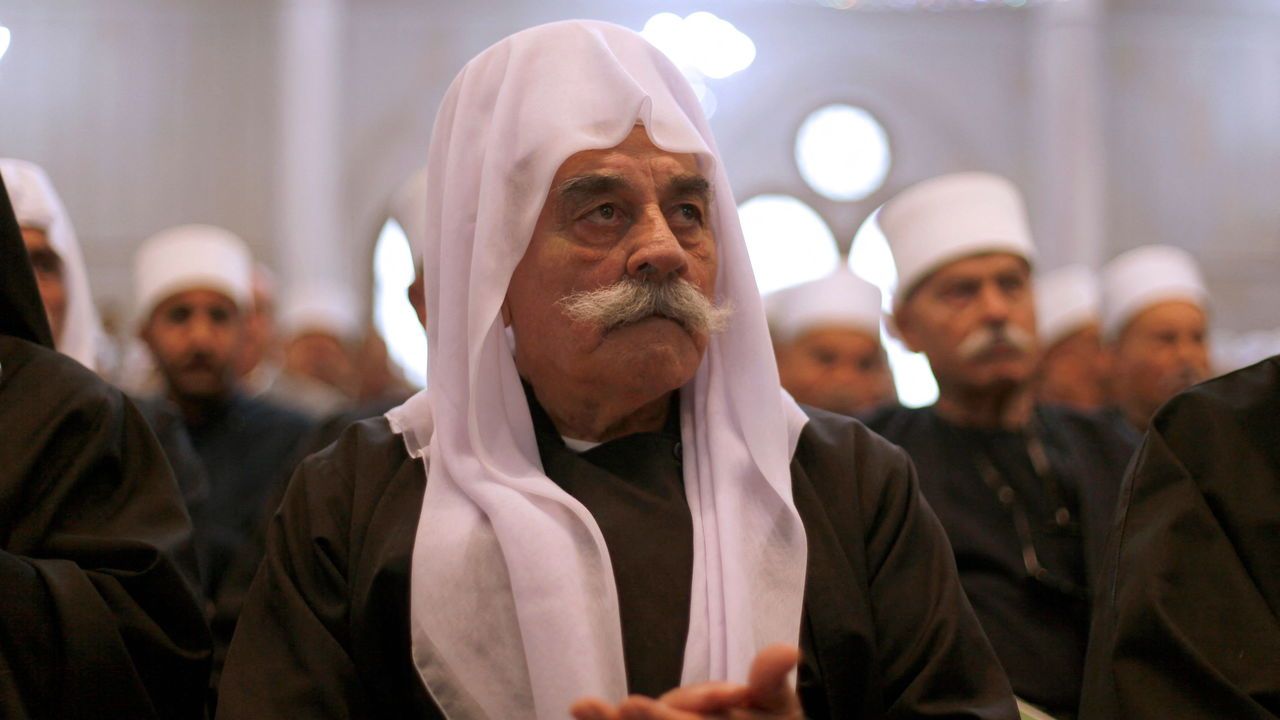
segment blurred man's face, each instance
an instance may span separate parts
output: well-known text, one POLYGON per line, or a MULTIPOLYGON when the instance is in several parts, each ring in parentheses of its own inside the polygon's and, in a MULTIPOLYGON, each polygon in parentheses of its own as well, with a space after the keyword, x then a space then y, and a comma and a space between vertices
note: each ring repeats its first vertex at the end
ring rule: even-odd
POLYGON ((936 271, 919 284, 894 315, 901 337, 911 349, 926 354, 943 393, 951 388, 974 392, 1001 392, 1025 383, 1035 368, 1038 352, 1035 330, 1035 314, 1028 263, 1020 257, 1006 253, 992 253, 957 260, 936 271))
POLYGON ((586 386, 612 395, 612 402, 650 402, 688 382, 698 369, 712 330, 698 322, 715 293, 716 245, 710 223, 711 191, 693 156, 668 153, 655 147, 639 126, 620 145, 611 149, 580 152, 569 158, 557 171, 526 252, 511 279, 503 311, 516 337, 516 365, 546 405, 548 397, 577 397, 586 386), (628 291, 605 298, 580 293, 630 288, 661 291, 668 295, 655 311, 651 303, 624 301, 644 295, 628 291))
POLYGON ((242 376, 252 371, 269 355, 276 351, 275 310, 274 294, 267 282, 255 276, 252 293, 253 307, 244 317, 245 333, 244 340, 236 364, 237 374, 242 376))
POLYGON ((62 260, 49 244, 47 234, 41 229, 22 227, 21 234, 34 270, 39 292, 55 342, 60 341, 67 310, 67 297, 62 260))
POLYGON ((141 333, 166 381, 171 395, 185 401, 204 401, 223 398, 234 389, 234 363, 244 339, 243 317, 237 305, 224 294, 210 290, 196 289, 178 293, 161 302, 155 309, 141 333))
POLYGON ((1136 426, 1143 427, 1158 408, 1176 393, 1208 377, 1210 368, 1206 332, 1207 319, 1204 311, 1193 303, 1179 301, 1159 303, 1141 312, 1130 321, 1111 348, 1114 367, 1114 393, 1117 403, 1136 426))
POLYGON ((1097 409, 1106 403, 1107 365, 1101 342, 1098 325, 1091 324, 1054 343, 1044 351, 1037 373, 1037 398, 1040 402, 1063 405, 1086 411, 1097 409))
POLYGON ((778 365, 782 385, 799 402, 831 411, 850 415, 869 411, 892 400, 892 396, 886 396, 886 388, 892 389, 891 373, 878 337, 858 329, 839 326, 823 326, 806 330, 789 342, 778 344, 778 365))
POLYGON ((354 364, 348 351, 342 341, 330 333, 319 330, 302 332, 290 340, 285 350, 285 369, 292 374, 308 377, 326 384, 346 394, 351 390, 354 377, 354 364))

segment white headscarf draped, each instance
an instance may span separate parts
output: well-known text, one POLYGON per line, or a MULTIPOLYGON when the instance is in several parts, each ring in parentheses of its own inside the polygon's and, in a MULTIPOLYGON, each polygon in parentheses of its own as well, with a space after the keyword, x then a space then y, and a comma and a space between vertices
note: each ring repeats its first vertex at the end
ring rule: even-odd
POLYGON ((60 336, 55 339, 56 349, 95 371, 102 371, 108 350, 107 339, 94 303, 82 254, 70 219, 45 171, 35 163, 14 159, 0 159, 0 168, 20 227, 39 229, 45 233, 51 248, 61 259, 67 296, 66 314, 60 336))
POLYGON ((543 473, 526 399, 499 313, 514 268, 523 256, 555 171, 572 153, 618 145, 639 121, 657 146, 674 153, 693 153, 715 189, 711 216, 719 253, 718 291, 737 308, 727 331, 712 338, 696 377, 680 393, 685 489, 693 521, 694 565, 683 683, 720 679, 743 682, 756 651, 772 642, 798 643, 807 550, 804 529, 792 501, 789 463, 805 418, 779 387, 765 320, 729 185, 695 94, 674 65, 636 33, 601 22, 564 22, 541 26, 506 38, 472 60, 452 83, 436 120, 428 161, 425 267, 429 328, 429 394, 418 395, 388 417, 416 455, 427 442, 428 480, 414 548, 411 587, 411 628, 415 663, 433 697, 449 717, 563 719, 573 701, 588 694, 619 702, 627 694, 617 596, 608 550, 592 515, 543 473))

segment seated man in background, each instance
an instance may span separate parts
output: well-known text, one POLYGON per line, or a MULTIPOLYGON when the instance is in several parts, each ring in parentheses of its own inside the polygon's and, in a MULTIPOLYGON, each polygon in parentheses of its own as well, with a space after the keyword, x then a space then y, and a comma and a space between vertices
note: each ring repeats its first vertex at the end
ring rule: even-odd
POLYGON ((1121 475, 1133 449, 1132 439, 1108 423, 1064 408, 1036 405, 1030 383, 1039 357, 1031 271, 1034 249, 1021 195, 1009 180, 985 173, 961 173, 926 180, 894 196, 880 211, 879 222, 893 252, 899 283, 893 304, 895 329, 910 349, 926 354, 939 386, 939 399, 931 408, 890 408, 872 417, 867 425, 907 451, 920 472, 921 490, 947 530, 964 587, 1019 697, 1060 717, 1072 716, 1077 709, 1089 624, 1089 594, 1111 524, 1121 475))
POLYGON ((0 672, 0 714, 7 718, 203 718, 211 642, 196 597, 195 563, 190 549, 191 525, 162 451, 137 410, 122 393, 67 356, 53 351, 52 335, 4 185, 0 181, 0 459, 0 672))
POLYGON ((58 194, 44 170, 33 163, 14 159, 0 159, 0 174, 4 179, 31 263, 57 350, 71 357, 95 372, 103 374, 110 370, 111 349, 94 302, 80 247, 74 228, 58 194))
POLYGON ((1108 371, 1106 356, 1101 343, 1100 324, 1100 292, 1095 274, 1084 265, 1072 265, 1038 275, 1034 281, 1037 328, 1042 353, 1033 381, 1036 401, 1041 404, 1062 405, 1086 412, 1099 410, 1107 403, 1108 371))
POLYGON ((1175 396, 1156 414, 1125 481, 1117 523, 1095 607, 1081 712, 1083 717, 1101 720, 1164 720, 1168 718, 1271 720, 1280 717, 1280 506, 1280 357, 1273 358, 1202 384, 1175 396))
POLYGON ((561 22, 512 35, 471 60, 448 90, 431 140, 424 259, 430 354, 429 389, 382 417, 353 425, 336 444, 301 465, 269 530, 266 558, 249 594, 227 666, 218 715, 223 718, 366 717, 598 719, 724 716, 842 718, 1015 718, 1009 687, 960 589, 943 532, 921 498, 907 457, 854 420, 816 410, 808 417, 782 392, 731 189, 694 91, 669 59, 633 31, 600 22, 561 22), (799 660, 798 694, 787 680, 799 660))
POLYGON ((1176 393, 1208 377, 1210 368, 1207 334, 1207 290, 1195 259, 1187 251, 1171 246, 1149 245, 1133 249, 1114 258, 1102 269, 1103 311, 1103 333, 1111 367, 1111 392, 1116 411, 1138 432, 1144 431, 1150 418, 1159 407, 1176 393))
POLYGON ((879 289, 842 266, 828 276, 777 292, 766 299, 782 386, 800 403, 847 415, 857 415, 894 402, 896 398, 892 372, 880 340, 881 296, 879 289))
MULTIPOLYGON (((169 229, 145 241, 136 254, 137 313, 141 323, 140 332, 165 380, 164 396, 145 399, 140 404, 152 417, 175 413, 185 428, 206 475, 208 491, 202 507, 193 517, 205 598, 217 604, 228 568, 267 517, 268 503, 293 470, 311 425, 304 416, 243 393, 235 371, 235 361, 244 336, 244 316, 250 303, 251 259, 245 243, 227 230, 205 225, 189 225, 169 229)), ((234 614, 220 617, 214 628, 216 646, 215 671, 234 630, 234 614)))

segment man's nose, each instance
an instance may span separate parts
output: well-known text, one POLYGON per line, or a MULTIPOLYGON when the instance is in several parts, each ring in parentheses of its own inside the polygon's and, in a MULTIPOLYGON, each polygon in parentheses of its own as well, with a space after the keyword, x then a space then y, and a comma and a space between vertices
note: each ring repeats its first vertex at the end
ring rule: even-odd
POLYGON ((212 341, 214 337, 214 326, 210 319, 199 314, 197 314, 189 320, 188 327, 188 341, 195 347, 202 349, 208 346, 212 341))
POLYGON ((981 289, 979 298, 984 320, 991 324, 1003 324, 1008 321, 1011 309, 1009 300, 1001 289, 994 284, 985 284, 981 289))
POLYGON ((660 208, 654 207, 646 211, 633 228, 636 244, 627 262, 627 272, 629 276, 657 281, 666 281, 683 275, 687 265, 687 259, 685 251, 672 231, 660 208))

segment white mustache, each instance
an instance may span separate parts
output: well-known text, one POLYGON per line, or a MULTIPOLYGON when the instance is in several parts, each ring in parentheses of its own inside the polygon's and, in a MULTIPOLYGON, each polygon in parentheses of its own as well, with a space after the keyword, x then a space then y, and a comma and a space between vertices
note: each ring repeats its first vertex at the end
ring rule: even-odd
POLYGON ((995 326, 984 326, 974 331, 963 339, 957 349, 962 360, 968 361, 987 353, 1000 345, 1009 345, 1023 353, 1030 353, 1035 346, 1035 338, 1028 332, 1019 327, 1010 325, 995 326))
POLYGON ((659 283, 647 282, 628 277, 614 284, 594 290, 574 292, 557 302, 571 320, 597 326, 607 331, 655 316, 663 317, 676 321, 690 331, 710 335, 721 332, 726 328, 733 309, 731 303, 716 304, 702 294, 698 288, 686 280, 680 279, 659 283))

